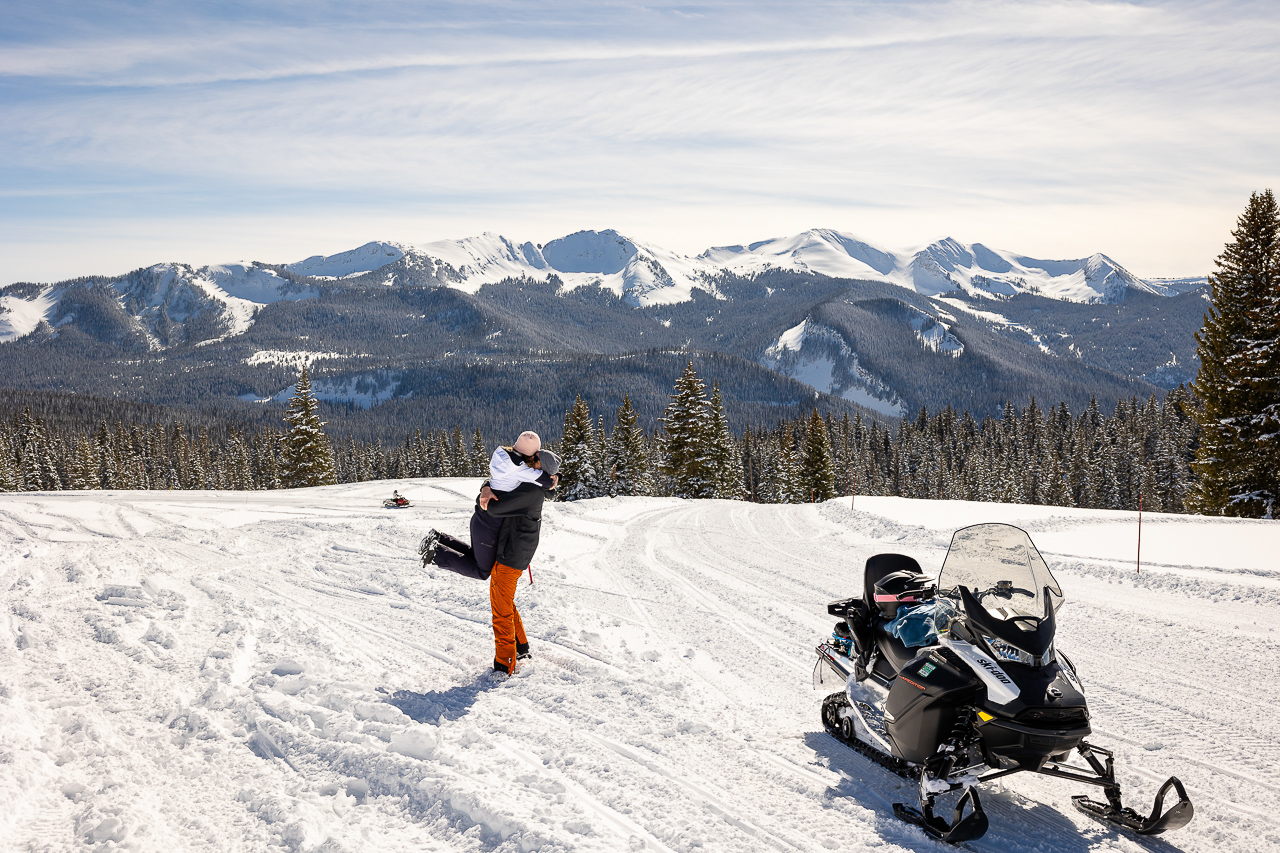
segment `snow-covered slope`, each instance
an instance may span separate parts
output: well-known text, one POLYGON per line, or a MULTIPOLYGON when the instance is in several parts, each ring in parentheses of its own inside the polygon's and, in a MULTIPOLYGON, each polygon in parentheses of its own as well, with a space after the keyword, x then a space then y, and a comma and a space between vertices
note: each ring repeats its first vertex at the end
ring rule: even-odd
MULTIPOLYGON (((113 310, 154 348, 165 345, 175 324, 180 325, 198 316, 211 321, 208 327, 223 329, 223 337, 241 334, 251 326, 256 312, 264 305, 283 300, 308 299, 317 295, 315 289, 288 281, 269 269, 242 262, 194 268, 180 263, 161 263, 106 281, 106 301, 114 304, 113 310)), ((57 285, 22 284, 6 288, 0 298, 0 344, 33 332, 42 320, 55 327, 87 319, 78 316, 86 295, 93 295, 96 284, 80 282, 57 285)), ((102 322, 100 311, 91 311, 93 321, 102 322)), ((94 298, 103 298, 99 290, 94 298)))
POLYGON ((29 334, 43 321, 49 321, 57 306, 63 288, 48 286, 32 288, 25 288, 23 293, 8 293, 0 296, 0 343, 11 341, 29 334))
POLYGON ((1142 575, 1134 575, 1135 517, 1130 513, 872 498, 793 507, 651 499, 606 499, 549 507, 532 580, 516 596, 536 654, 531 664, 506 683, 483 678, 492 650, 486 585, 416 566, 415 544, 430 525, 464 535, 477 480, 380 482, 288 492, 17 494, 0 501, 0 848, 20 850, 577 851, 939 851, 948 849, 892 818, 891 803, 914 798, 912 786, 851 754, 822 731, 810 680, 814 645, 832 628, 825 602, 857 592, 864 559, 880 551, 908 553, 936 571, 954 528, 985 520, 1024 525, 1044 552, 1067 594, 1058 637, 1085 679, 1097 744, 1115 749, 1127 800, 1143 810, 1166 775, 1178 774, 1197 804, 1195 821, 1165 840, 1139 841, 1083 819, 1070 807, 1071 783, 1014 777, 988 785, 989 834, 964 846, 976 851, 1243 851, 1280 851, 1276 683, 1280 644, 1280 529, 1270 522, 1146 515, 1142 575), (416 503, 408 511, 378 508, 394 486, 416 503))
POLYGON ((761 359, 763 365, 781 374, 795 379, 821 392, 843 397, 892 418, 905 416, 906 409, 899 395, 860 365, 859 358, 838 331, 807 318, 799 324, 783 332, 775 342, 765 350, 761 359))
POLYGON ((739 246, 710 248, 699 256, 732 272, 748 274, 771 268, 791 269, 842 278, 870 278, 879 279, 892 274, 900 264, 897 257, 854 236, 826 229, 813 229, 794 236, 756 242, 747 247, 739 246))
POLYGON ((238 262, 197 268, 175 263, 158 264, 142 272, 114 281, 113 286, 131 310, 146 326, 153 328, 162 318, 181 323, 211 303, 224 319, 228 335, 242 334, 252 324, 254 313, 264 305, 279 301, 313 298, 316 294, 313 288, 298 286, 282 278, 273 271, 244 262, 238 262))

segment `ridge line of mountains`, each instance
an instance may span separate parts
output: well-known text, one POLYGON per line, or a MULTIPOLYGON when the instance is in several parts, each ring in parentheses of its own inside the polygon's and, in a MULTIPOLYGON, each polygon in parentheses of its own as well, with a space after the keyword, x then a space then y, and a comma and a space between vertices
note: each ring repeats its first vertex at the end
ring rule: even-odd
POLYGON ((789 237, 683 255, 609 231, 583 231, 540 245, 491 234, 424 244, 373 242, 345 252, 288 263, 158 264, 119 276, 96 276, 49 284, 19 283, 0 289, 0 372, 6 387, 92 393, 165 405, 216 404, 232 411, 287 399, 299 364, 310 363, 320 398, 365 414, 350 413, 350 431, 370 439, 427 419, 507 430, 518 421, 554 434, 565 409, 580 394, 599 412, 629 393, 646 422, 654 423, 686 359, 705 360, 738 423, 766 423, 809 406, 893 418, 925 406, 996 415, 1005 401, 1064 401, 1078 410, 1094 395, 1105 405, 1188 381, 1196 370, 1194 334, 1203 321, 1205 278, 1140 279, 1104 254, 1073 260, 1042 260, 948 238, 914 250, 892 252, 845 233, 816 229, 789 237), (514 370, 541 383, 545 399, 536 401, 509 377, 514 370), (506 413, 492 417, 477 411, 491 405, 506 413))

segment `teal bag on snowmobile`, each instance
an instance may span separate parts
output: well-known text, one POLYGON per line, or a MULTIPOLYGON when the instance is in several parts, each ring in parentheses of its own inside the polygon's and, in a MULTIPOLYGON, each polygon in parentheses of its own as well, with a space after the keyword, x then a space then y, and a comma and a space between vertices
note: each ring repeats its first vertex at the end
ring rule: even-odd
POLYGON ((900 607, 896 616, 886 627, 887 632, 898 638, 908 648, 927 646, 936 643, 937 633, 934 623, 935 604, 931 601, 921 604, 909 607, 900 607))

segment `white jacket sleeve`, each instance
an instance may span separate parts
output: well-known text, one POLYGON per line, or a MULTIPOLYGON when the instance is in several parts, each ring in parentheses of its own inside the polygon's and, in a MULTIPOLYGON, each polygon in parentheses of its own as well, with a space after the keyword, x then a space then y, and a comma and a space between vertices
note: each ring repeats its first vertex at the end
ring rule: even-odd
POLYGON ((503 447, 498 447, 491 456, 490 463, 490 487, 495 490, 502 491, 510 491, 525 482, 537 482, 543 473, 539 470, 522 464, 515 464, 503 447))

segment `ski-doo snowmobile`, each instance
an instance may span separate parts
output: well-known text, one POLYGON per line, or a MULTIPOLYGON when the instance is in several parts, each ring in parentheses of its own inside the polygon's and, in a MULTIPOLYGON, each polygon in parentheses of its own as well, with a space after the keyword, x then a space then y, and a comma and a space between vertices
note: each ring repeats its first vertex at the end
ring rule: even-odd
POLYGON ((1088 743, 1090 717, 1081 682, 1070 659, 1054 646, 1056 612, 1063 600, 1060 587, 1026 532, 1006 524, 979 524, 955 532, 936 585, 913 558, 897 554, 879 554, 866 561, 863 596, 830 603, 827 612, 840 618, 830 639, 818 646, 813 686, 842 688, 824 699, 821 712, 825 728, 845 744, 883 766, 919 784, 919 808, 895 803, 895 815, 943 841, 954 843, 981 837, 989 827, 975 785, 1019 772, 1032 772, 1101 787, 1105 801, 1073 796, 1075 806, 1091 818, 1147 836, 1176 829, 1191 821, 1194 809, 1180 780, 1171 776, 1159 790, 1151 814, 1145 817, 1122 805, 1111 752, 1088 743), (950 820, 933 813, 936 796, 962 790, 950 820), (1172 789, 1178 801, 1162 812, 1163 801, 1172 789), (924 644, 908 648, 899 635, 924 644), (1086 766, 1068 764, 1075 752, 1086 766))
POLYGON ((383 501, 382 508, 403 508, 412 506, 411 502, 403 498, 388 498, 383 501))

